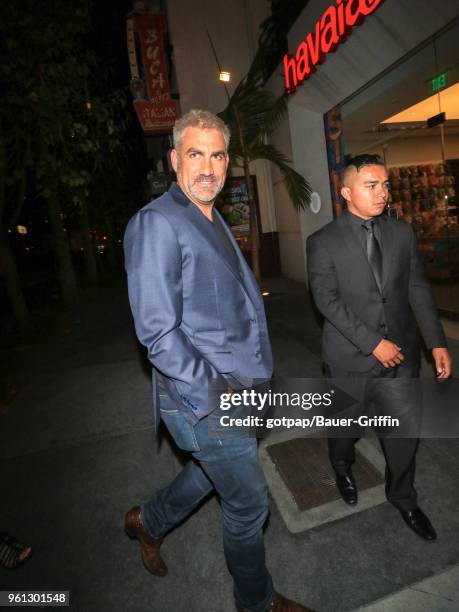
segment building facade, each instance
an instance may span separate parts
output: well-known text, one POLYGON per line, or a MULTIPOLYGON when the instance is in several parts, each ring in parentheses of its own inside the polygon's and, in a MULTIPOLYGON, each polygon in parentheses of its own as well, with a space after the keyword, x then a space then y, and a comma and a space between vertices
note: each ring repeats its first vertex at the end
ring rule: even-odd
MULTIPOLYGON (((417 234, 419 247, 441 309, 450 313, 459 312, 459 245, 457 205, 459 154, 459 6, 456 0, 433 2, 426 0, 305 0, 288 32, 285 53, 267 81, 265 86, 278 96, 289 87, 288 114, 271 137, 271 142, 291 159, 296 170, 307 179, 315 193, 313 210, 295 211, 277 169, 263 162, 253 164, 252 172, 256 179, 263 235, 277 241, 280 272, 288 278, 307 283, 305 245, 308 236, 341 213, 342 205, 339 196, 339 173, 347 156, 365 152, 377 153, 385 158, 391 176, 392 200, 389 212, 412 224, 417 234)), ((193 107, 203 107, 219 113, 226 105, 225 91, 218 79, 218 70, 209 39, 210 35, 222 68, 231 72, 230 92, 246 73, 257 48, 261 25, 277 6, 278 11, 289 3, 254 0, 185 2, 168 0, 166 4, 174 68, 182 113, 193 107)))

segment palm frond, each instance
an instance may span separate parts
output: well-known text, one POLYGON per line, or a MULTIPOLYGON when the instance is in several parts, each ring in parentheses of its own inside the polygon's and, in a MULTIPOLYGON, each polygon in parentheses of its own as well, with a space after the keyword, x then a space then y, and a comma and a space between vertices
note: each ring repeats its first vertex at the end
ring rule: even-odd
POLYGON ((287 191, 292 202, 297 210, 304 210, 310 203, 310 198, 312 190, 309 184, 304 177, 292 168, 290 164, 291 162, 283 153, 270 144, 265 144, 259 141, 249 152, 249 158, 251 162, 257 159, 264 159, 271 162, 281 171, 287 191))
POLYGON ((269 112, 266 114, 265 119, 264 126, 266 134, 268 135, 274 131, 278 126, 287 111, 287 105, 288 95, 286 91, 285 91, 276 99, 274 101, 269 112))
POLYGON ((262 87, 263 83, 263 51, 259 46, 253 59, 246 77, 247 82, 257 87, 262 87))
POLYGON ((291 161, 280 151, 270 144, 265 144, 265 140, 279 124, 287 109, 287 93, 283 94, 278 98, 271 92, 263 87, 262 74, 261 55, 257 54, 246 76, 241 80, 232 94, 227 106, 219 115, 231 129, 231 137, 229 151, 230 159, 233 166, 243 166, 246 160, 253 161, 259 159, 265 159, 275 164, 282 173, 283 180, 289 195, 296 209, 303 209, 310 203, 311 188, 305 179, 291 167, 291 161))
POLYGON ((252 143, 265 135, 269 135, 278 124, 286 109, 286 102, 285 98, 276 99, 272 93, 263 89, 243 85, 235 91, 226 109, 220 115, 230 128, 232 135, 232 150, 250 147, 252 143))

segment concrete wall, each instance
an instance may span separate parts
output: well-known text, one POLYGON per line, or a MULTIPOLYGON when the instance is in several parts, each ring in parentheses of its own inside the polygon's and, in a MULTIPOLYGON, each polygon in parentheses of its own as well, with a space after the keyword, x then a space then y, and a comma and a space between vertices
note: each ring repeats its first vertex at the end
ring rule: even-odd
POLYGON ((322 207, 319 213, 315 214, 309 210, 303 211, 299 214, 301 238, 301 252, 297 256, 303 260, 303 283, 306 278, 306 262, 305 243, 308 236, 321 227, 332 220, 333 216, 330 195, 329 177, 327 167, 327 158, 324 131, 323 117, 322 113, 306 109, 292 101, 289 108, 290 120, 293 125, 302 126, 302 129, 296 129, 292 135, 293 156, 295 168, 307 178, 313 191, 318 193, 322 202, 322 207), (325 173, 324 170, 324 159, 325 161, 325 173))
MULTIPOLYGON (((167 0, 167 7, 170 39, 173 45, 173 58, 182 114, 192 108, 204 108, 216 113, 222 111, 228 103, 224 88, 218 77, 218 69, 207 34, 209 32, 213 41, 221 67, 231 72, 233 80, 227 85, 230 94, 247 72, 257 47, 260 23, 268 16, 270 10, 269 3, 265 0, 199 0, 167 0)), ((268 164, 261 162, 251 164, 251 173, 256 175, 260 207, 261 224, 263 232, 276 232, 276 228, 270 170, 268 164)), ((238 175, 243 173, 235 169, 232 174, 238 175)))
POLYGON ((242 0, 227 2, 223 0, 201 0, 197 2, 190 0, 167 0, 167 11, 170 37, 173 45, 173 58, 180 95, 180 104, 183 112, 197 106, 219 113, 226 105, 226 98, 224 89, 218 78, 218 70, 206 31, 211 35, 222 68, 231 71, 233 80, 229 85, 229 90, 245 75, 253 55, 253 33, 247 23, 246 3, 242 0))
MULTIPOLYGON (((295 208, 284 185, 282 173, 273 165, 269 165, 269 170, 272 178, 273 212, 278 234, 281 265, 281 271, 284 276, 300 282, 304 282, 304 262, 302 256, 297 255, 301 252, 301 234, 299 213, 295 208)), ((285 155, 289 159, 293 161, 290 118, 288 112, 269 138, 269 142, 285 155)), ((283 91, 283 80, 281 72, 277 70, 272 76, 266 86, 276 97, 281 95, 283 91)))

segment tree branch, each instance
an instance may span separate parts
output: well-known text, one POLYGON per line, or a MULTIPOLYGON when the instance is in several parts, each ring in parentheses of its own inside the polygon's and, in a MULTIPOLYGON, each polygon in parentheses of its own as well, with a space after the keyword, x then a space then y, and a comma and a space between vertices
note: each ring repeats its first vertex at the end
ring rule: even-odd
POLYGON ((16 200, 15 204, 5 223, 7 229, 11 229, 17 224, 24 202, 27 188, 28 168, 31 155, 31 139, 30 132, 28 132, 26 137, 25 152, 21 168, 21 174, 19 182, 16 200))
POLYGON ((3 124, 0 119, 0 225, 2 225, 3 219, 3 215, 5 210, 6 204, 6 158, 4 136, 3 128, 3 124))

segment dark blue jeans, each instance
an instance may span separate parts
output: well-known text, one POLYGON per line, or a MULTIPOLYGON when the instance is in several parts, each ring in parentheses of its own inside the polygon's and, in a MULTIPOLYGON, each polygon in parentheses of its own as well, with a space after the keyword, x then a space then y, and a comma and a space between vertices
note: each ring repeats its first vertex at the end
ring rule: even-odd
POLYGON ((183 450, 191 452, 193 457, 167 487, 154 493, 149 501, 141 506, 141 515, 144 526, 152 536, 163 536, 192 512, 202 499, 215 489, 220 499, 223 515, 223 538, 226 561, 234 582, 234 595, 239 604, 255 612, 263 612, 271 603, 273 592, 272 580, 265 564, 265 555, 262 529, 268 514, 267 484, 258 459, 256 438, 240 437, 220 439, 209 437, 207 417, 194 426, 189 423, 170 398, 161 396, 161 417, 178 446, 183 450))

